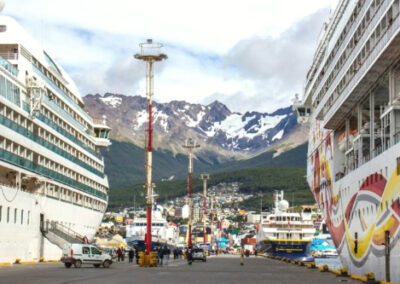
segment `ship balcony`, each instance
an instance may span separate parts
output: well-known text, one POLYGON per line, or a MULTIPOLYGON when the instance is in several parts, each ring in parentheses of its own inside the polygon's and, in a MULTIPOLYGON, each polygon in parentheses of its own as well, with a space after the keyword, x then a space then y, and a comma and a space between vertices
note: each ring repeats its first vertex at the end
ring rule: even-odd
POLYGON ((12 74, 12 75, 17 76, 19 72, 18 71, 14 66, 12 63, 7 60, 0 54, 0 65, 12 74))
POLYGON ((334 81, 315 110, 316 118, 324 121, 323 127, 327 129, 336 129, 344 119, 348 113, 376 82, 393 62, 397 61, 400 55, 400 20, 398 8, 395 12, 392 6, 394 16, 388 15, 393 1, 384 1, 374 19, 383 19, 379 22, 376 22, 368 27, 364 34, 358 41, 358 45, 352 50, 351 54, 334 81), (384 19, 388 19, 385 29, 380 28, 384 19), (338 87, 340 82, 345 82, 340 89, 338 87), (357 66, 353 70, 351 67, 357 66), (358 56, 363 53, 362 57, 358 56))

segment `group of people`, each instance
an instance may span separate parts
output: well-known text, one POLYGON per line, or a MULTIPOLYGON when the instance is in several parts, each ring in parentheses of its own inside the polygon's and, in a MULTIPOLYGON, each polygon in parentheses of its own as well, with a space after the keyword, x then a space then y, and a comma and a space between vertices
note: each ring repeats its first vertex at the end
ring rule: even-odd
POLYGON ((178 248, 174 248, 173 251, 174 260, 175 259, 182 259, 183 257, 183 253, 182 249, 178 248))
MULTIPOLYGON (((153 248, 155 249, 153 250, 157 252, 158 264, 158 265, 162 266, 163 264, 168 265, 169 259, 171 252, 167 245, 162 246, 153 248)), ((127 253, 129 261, 131 264, 136 256, 136 262, 138 265, 139 259, 139 249, 137 248, 130 248, 127 253)), ((115 253, 116 253, 118 263, 119 262, 123 262, 125 258, 126 250, 122 248, 118 248, 115 253)), ((183 250, 175 247, 172 251, 174 259, 174 260, 178 259, 182 259, 184 254, 183 250)), ((191 254, 191 250, 189 250, 189 254, 191 254)), ((188 251, 186 251, 186 254, 188 254, 188 251)))
POLYGON ((166 246, 157 248, 158 264, 158 265, 162 266, 164 261, 163 261, 165 256, 165 264, 168 265, 169 257, 171 252, 169 248, 165 245, 166 246))
MULTIPOLYGON (((136 263, 138 263, 139 256, 139 252, 138 249, 134 250, 133 248, 130 248, 128 252, 128 255, 129 263, 132 263, 135 256, 136 256, 136 263)), ((118 262, 123 261, 124 261, 125 255, 125 250, 122 248, 118 248, 116 252, 117 256, 117 258, 118 262)))

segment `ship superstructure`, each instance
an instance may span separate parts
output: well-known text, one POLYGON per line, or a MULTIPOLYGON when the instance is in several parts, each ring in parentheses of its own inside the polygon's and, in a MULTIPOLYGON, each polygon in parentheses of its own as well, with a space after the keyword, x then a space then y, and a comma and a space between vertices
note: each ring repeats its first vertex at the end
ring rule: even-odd
MULTIPOLYGON (((176 245, 179 238, 179 230, 176 225, 172 225, 161 215, 162 207, 158 207, 153 209, 152 230, 152 236, 153 242, 159 243, 163 244, 176 245)), ((144 217, 135 217, 133 224, 127 225, 126 228, 126 240, 129 245, 136 246, 140 243, 144 243, 145 239, 147 223, 147 219, 144 217)))
POLYGON ((342 263, 353 274, 363 275, 368 272, 373 272, 378 280, 400 282, 400 271, 395 267, 400 259, 399 229, 400 221, 400 143, 400 52, 400 12, 399 1, 371 0, 340 0, 328 23, 324 25, 312 65, 307 75, 304 97, 302 101, 295 101, 295 108, 298 112, 300 121, 309 123, 311 127, 309 140, 307 180, 318 204, 324 215, 325 220, 341 258, 342 263))
POLYGON ((108 181, 104 171, 104 161, 99 150, 110 145, 108 137, 110 129, 105 122, 105 117, 97 120, 90 117, 85 111, 83 101, 74 83, 68 75, 13 18, 0 15, 0 200, 0 262, 13 262, 17 259, 25 260, 60 259, 62 242, 86 236, 90 240, 94 235, 108 204, 108 181))

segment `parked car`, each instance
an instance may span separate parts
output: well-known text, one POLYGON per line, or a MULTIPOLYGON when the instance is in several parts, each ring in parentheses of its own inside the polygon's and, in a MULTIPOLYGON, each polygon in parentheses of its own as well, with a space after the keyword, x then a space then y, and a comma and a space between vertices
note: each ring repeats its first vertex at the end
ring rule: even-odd
POLYGON ((201 261, 206 262, 206 254, 203 248, 194 248, 192 254, 192 258, 193 262, 195 260, 203 260, 201 261))
POLYGON ((92 265, 97 268, 101 266, 101 265, 106 268, 109 268, 112 263, 112 259, 111 255, 107 253, 103 253, 95 246, 87 244, 81 244, 78 243, 74 244, 69 244, 64 247, 63 251, 63 255, 61 260, 64 264, 66 268, 70 268, 73 264, 76 268, 80 268, 84 264, 88 264, 92 265))

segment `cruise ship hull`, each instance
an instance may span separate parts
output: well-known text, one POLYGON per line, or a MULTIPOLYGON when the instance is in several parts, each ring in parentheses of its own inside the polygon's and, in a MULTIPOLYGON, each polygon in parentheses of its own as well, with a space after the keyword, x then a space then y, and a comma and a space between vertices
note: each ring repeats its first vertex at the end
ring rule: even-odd
POLYGON ((0 262, 11 263, 22 261, 56 260, 61 258, 61 250, 66 244, 92 240, 108 204, 108 179, 104 172, 104 161, 99 150, 110 145, 109 137, 110 129, 106 124, 106 118, 94 119, 84 109, 84 103, 74 82, 62 67, 58 65, 42 47, 11 17, 0 16, 1 29, 0 48, 0 262))
POLYGON ((400 191, 400 177, 396 158, 400 152, 400 143, 394 145, 370 161, 363 164, 349 174, 334 182, 331 170, 334 162, 335 148, 331 141, 329 132, 325 131, 328 138, 315 152, 313 164, 309 163, 309 172, 311 176, 313 192, 316 199, 324 213, 325 220, 341 259, 342 264, 349 269, 350 273, 361 275, 372 271, 378 279, 386 279, 386 264, 385 257, 386 247, 385 232, 390 233, 390 263, 391 281, 400 282, 400 272, 396 267, 400 260, 400 246, 398 242, 400 237, 400 205, 399 201, 400 191))
POLYGON ((396 268, 400 255, 399 233, 400 221, 400 51, 400 8, 399 1, 383 0, 341 0, 322 31, 314 57, 313 63, 307 75, 304 97, 300 105, 296 99, 294 105, 299 115, 299 121, 311 124, 308 149, 307 179, 312 192, 321 210, 343 264, 350 273, 363 276, 371 271, 377 280, 400 282, 400 271, 396 268))
POLYGON ((102 219, 103 213, 84 207, 63 202, 57 199, 41 195, 29 193, 7 186, 0 184, 0 189, 1 193, 0 202, 1 213, 0 228, 1 235, 0 242, 0 262, 13 263, 17 260, 24 261, 38 261, 42 258, 46 260, 59 260, 61 256, 61 249, 44 237, 41 231, 41 219, 58 222, 73 229, 89 239, 93 238, 102 219))
POLYGON ((259 250, 264 252, 271 256, 276 256, 283 257, 306 262, 310 262, 315 259, 311 256, 310 247, 310 241, 302 240, 271 240, 265 239, 267 240, 262 240, 259 244, 259 250))

